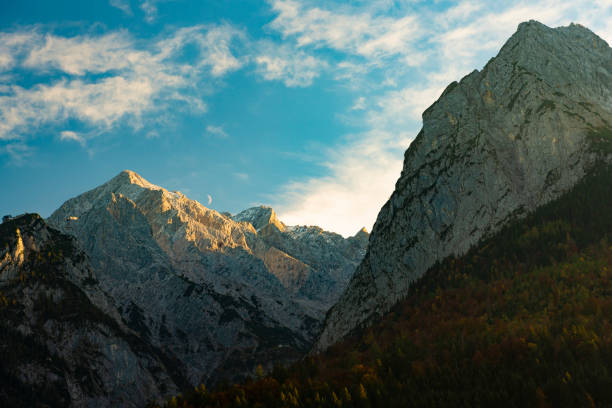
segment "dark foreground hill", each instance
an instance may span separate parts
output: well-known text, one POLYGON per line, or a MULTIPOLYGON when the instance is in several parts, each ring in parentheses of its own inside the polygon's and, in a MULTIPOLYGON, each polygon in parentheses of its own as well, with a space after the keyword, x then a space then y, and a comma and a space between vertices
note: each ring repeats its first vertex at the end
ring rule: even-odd
POLYGON ((27 214, 0 224, 0 407, 126 406, 140 406, 144 400, 174 392, 188 384, 174 357, 145 342, 132 330, 126 326, 112 300, 99 287, 97 278, 87 256, 77 247, 74 239, 49 227, 41 217, 35 214, 27 214))

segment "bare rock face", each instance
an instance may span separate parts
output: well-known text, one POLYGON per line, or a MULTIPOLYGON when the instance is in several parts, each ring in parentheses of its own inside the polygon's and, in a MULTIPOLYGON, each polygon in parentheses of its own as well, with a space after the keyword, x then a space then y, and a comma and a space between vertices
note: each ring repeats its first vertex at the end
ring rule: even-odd
POLYGON ((363 258, 368 242, 369 235, 365 229, 360 230, 355 236, 344 239, 341 235, 326 231, 316 226, 287 226, 279 221, 273 209, 262 206, 250 208, 231 218, 237 221, 251 223, 257 231, 257 239, 250 243, 255 255, 264 261, 267 269, 278 278, 286 289, 293 294, 307 299, 321 305, 325 311, 336 302, 348 283, 356 267, 363 258))
POLYGON ((3 357, 0 366, 0 405, 13 407, 26 406, 114 406, 139 407, 168 393, 176 392, 187 383, 180 373, 173 370, 173 359, 160 350, 148 344, 124 324, 111 298, 99 288, 96 277, 86 255, 76 247, 74 239, 51 228, 36 214, 27 214, 0 225, 0 345, 3 357))
POLYGON ((534 21, 523 23, 501 50, 481 71, 476 71, 449 85, 438 100, 423 113, 423 129, 406 152, 403 170, 390 199, 380 211, 371 236, 367 254, 338 303, 328 313, 324 329, 315 346, 316 351, 325 349, 358 326, 385 312, 405 294, 411 282, 423 275, 432 264, 451 254, 462 254, 481 238, 498 230, 510 220, 526 214, 571 188, 592 165, 595 157, 592 148, 601 134, 609 134, 612 127, 612 51, 606 42, 581 25, 573 25, 552 29, 534 21))
POLYGON ((64 232, 75 236, 91 260, 101 286, 115 302, 123 319, 145 341, 175 358, 191 385, 212 384, 222 379, 236 380, 253 373, 258 364, 268 367, 297 359, 307 351, 319 330, 326 311, 340 295, 365 252, 364 240, 356 242, 319 230, 317 234, 324 237, 333 236, 337 246, 313 247, 318 240, 309 236, 300 240, 293 235, 293 229, 284 225, 271 208, 257 207, 232 217, 207 208, 177 192, 171 192, 150 183, 134 172, 124 171, 110 181, 63 204, 48 220, 50 224, 64 232), (337 262, 329 265, 312 261, 324 253, 337 262), (308 291, 311 286, 319 292, 308 291))
POLYGON ((245 222, 249 223, 258 231, 267 226, 272 225, 280 231, 284 231, 286 227, 278 218, 275 212, 271 207, 263 206, 253 207, 243 211, 231 218, 238 222, 245 222))

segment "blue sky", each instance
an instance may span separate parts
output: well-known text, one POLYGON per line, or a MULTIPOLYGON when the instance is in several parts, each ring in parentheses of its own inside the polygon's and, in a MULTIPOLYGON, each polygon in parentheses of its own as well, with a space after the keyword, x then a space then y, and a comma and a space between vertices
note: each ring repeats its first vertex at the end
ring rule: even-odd
POLYGON ((101 184, 124 169, 134 170, 150 181, 171 190, 178 190, 212 208, 233 213, 257 204, 272 205, 286 224, 314 224, 350 236, 363 226, 370 229, 379 210, 392 191, 401 170, 404 151, 421 127, 420 113, 436 99, 448 83, 484 66, 523 20, 535 19, 551 26, 583 23, 609 42, 612 38, 612 1, 522 1, 490 2, 483 0, 446 1, 382 0, 341 2, 308 0, 233 1, 209 0, 10 1, 0 0, 0 178, 4 186, 0 201, 0 213, 38 212, 45 217, 69 198, 101 184))

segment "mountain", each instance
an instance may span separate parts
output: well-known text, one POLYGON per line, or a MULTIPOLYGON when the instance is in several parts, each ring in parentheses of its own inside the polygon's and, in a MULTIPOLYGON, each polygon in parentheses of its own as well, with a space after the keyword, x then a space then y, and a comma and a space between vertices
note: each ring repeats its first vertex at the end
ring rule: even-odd
POLYGON ((66 202, 48 218, 49 224, 67 234, 73 235, 90 260, 100 286, 116 305, 122 318, 148 344, 175 358, 188 383, 194 386, 204 383, 210 386, 222 380, 236 380, 253 374, 258 364, 270 369, 273 364, 293 361, 307 352, 319 330, 326 311, 340 295, 364 254, 367 241, 363 239, 346 239, 315 227, 286 227, 269 207, 256 207, 232 217, 207 208, 178 192, 172 192, 150 183, 133 171, 124 171, 106 183, 66 202))
POLYGON ((0 367, 0 405, 10 407, 50 406, 123 406, 136 407, 183 388, 187 383, 172 357, 147 343, 125 325, 111 298, 99 288, 96 275, 86 255, 79 250, 74 239, 51 228, 36 214, 27 214, 0 224, 0 347, 3 351, 0 367))
POLYGON ((612 51, 606 42, 584 27, 576 24, 553 29, 534 21, 520 24, 517 31, 481 71, 475 71, 448 86, 437 101, 423 113, 423 128, 405 153, 404 166, 392 196, 380 211, 371 235, 367 253, 339 301, 327 314, 324 329, 318 339, 315 350, 324 350, 359 326, 368 324, 383 314, 407 294, 409 286, 437 262, 451 255, 461 255, 480 240, 493 234, 509 222, 521 218, 569 190, 592 169, 598 155, 593 150, 609 149, 607 142, 612 135, 612 51))
MULTIPOLYGON (((612 164, 600 151, 597 162, 580 181, 567 192, 523 218, 511 221, 498 232, 478 243, 462 256, 450 256, 432 266, 424 275, 412 284, 404 299, 369 327, 358 329, 323 352, 303 359, 288 368, 280 368, 258 380, 213 390, 199 388, 170 400, 166 407, 212 407, 216 406, 333 408, 444 407, 609 407, 612 403, 612 326, 609 322, 612 303, 612 164)), ((606 142, 608 153, 612 145, 611 136, 606 142)))

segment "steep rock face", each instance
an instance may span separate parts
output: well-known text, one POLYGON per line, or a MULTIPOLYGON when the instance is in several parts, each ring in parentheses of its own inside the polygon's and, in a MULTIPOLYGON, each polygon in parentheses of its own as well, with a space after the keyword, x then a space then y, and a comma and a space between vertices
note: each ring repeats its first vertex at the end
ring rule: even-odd
POLYGON ((124 325, 111 299, 99 288, 95 274, 85 254, 78 250, 73 239, 49 227, 38 215, 28 214, 0 225, 0 347, 4 351, 0 369, 0 406, 115 406, 138 407, 151 400, 176 391, 186 383, 179 374, 173 375, 172 359, 148 344, 124 325))
POLYGON ((262 206, 250 208, 232 217, 235 221, 250 222, 257 230, 257 239, 250 243, 255 255, 263 260, 268 270, 278 278, 288 291, 322 305, 325 310, 335 303, 349 281, 356 267, 363 258, 368 241, 369 235, 365 228, 359 231, 355 236, 345 239, 338 234, 326 231, 317 226, 286 226, 280 222, 272 209, 262 206))
POLYGON ((451 254, 461 254, 483 237, 497 230, 512 218, 521 216, 565 192, 577 182, 593 164, 594 158, 591 148, 600 136, 609 134, 612 124, 612 51, 607 43, 582 26, 574 25, 552 29, 534 21, 522 24, 501 50, 481 71, 475 71, 447 87, 440 98, 423 113, 423 129, 406 152, 403 170, 390 199, 381 209, 373 230, 367 254, 338 303, 328 313, 324 329, 315 346, 316 351, 324 349, 360 325, 385 312, 405 294, 411 282, 420 277, 433 263, 451 254))
MULTIPOLYGON (((307 350, 320 327, 325 312, 330 304, 298 293, 293 288, 311 275, 321 275, 301 260, 265 243, 261 236, 267 231, 285 229, 272 210, 253 211, 239 221, 207 208, 177 192, 171 192, 148 182, 134 172, 124 171, 105 184, 66 202, 49 219, 49 223, 67 233, 74 235, 90 258, 102 287, 116 302, 123 318, 143 339, 177 359, 191 384, 211 384, 223 378, 233 380, 252 373, 256 365, 270 366, 274 363, 295 360, 307 350)), ((351 273, 361 259, 353 259, 351 273)), ((357 244, 355 254, 364 249, 357 244)))

